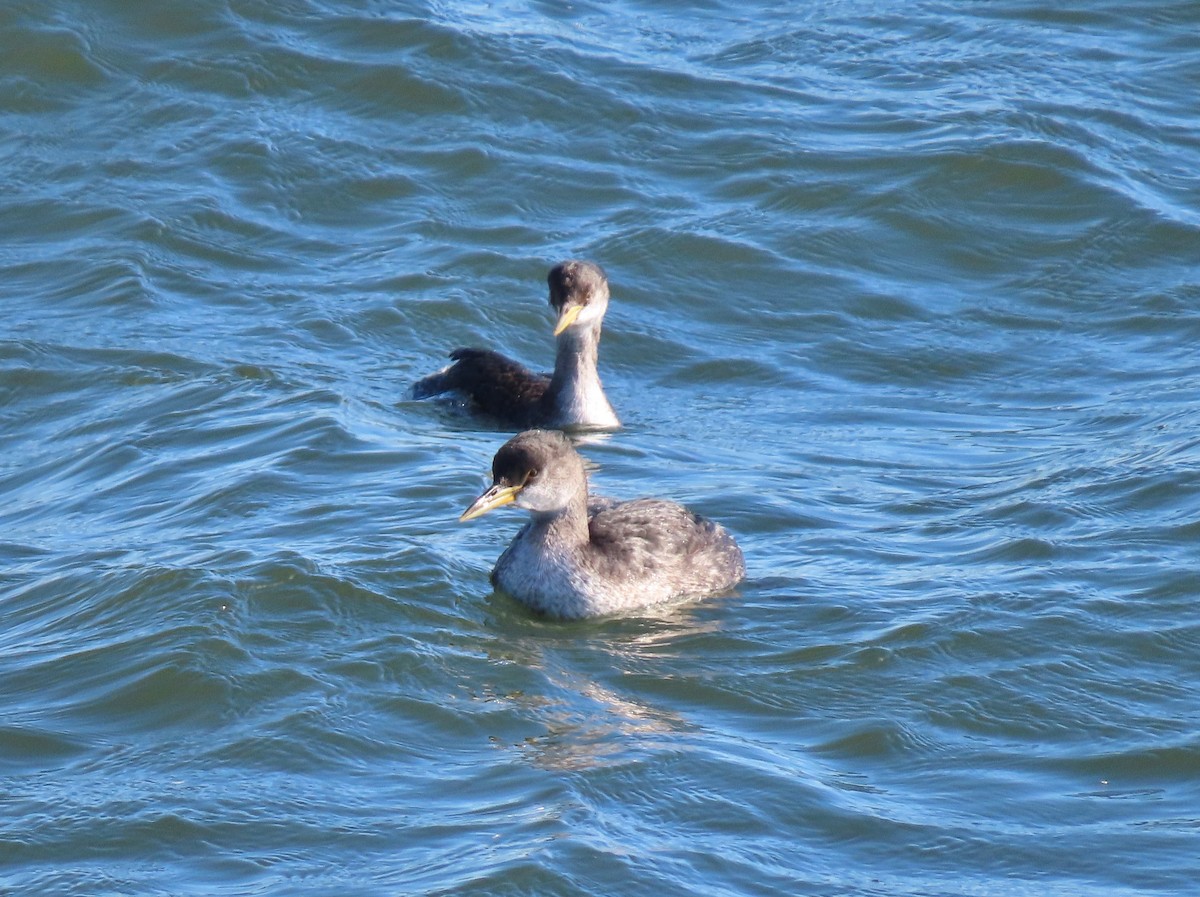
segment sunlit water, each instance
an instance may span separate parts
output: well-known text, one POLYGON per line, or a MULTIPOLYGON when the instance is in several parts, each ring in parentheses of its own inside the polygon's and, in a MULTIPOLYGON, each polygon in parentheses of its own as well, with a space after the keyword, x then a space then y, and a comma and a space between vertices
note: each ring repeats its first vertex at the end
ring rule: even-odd
POLYGON ((0 13, 0 695, 0 892, 17 895, 491 894, 1119 895, 1193 892, 1200 877, 1200 64, 1196 4, 797 4, 260 2, 137 4, 84 0, 9 4, 0 13), (737 593, 623 618, 564 625, 536 618, 488 585, 489 568, 522 521, 515 510, 457 525, 507 434, 448 403, 409 401, 407 389, 458 344, 493 345, 541 369, 553 358, 545 270, 572 255, 600 261, 613 283, 600 367, 626 430, 583 446, 600 492, 669 495, 723 522, 743 544, 751 574, 737 593))

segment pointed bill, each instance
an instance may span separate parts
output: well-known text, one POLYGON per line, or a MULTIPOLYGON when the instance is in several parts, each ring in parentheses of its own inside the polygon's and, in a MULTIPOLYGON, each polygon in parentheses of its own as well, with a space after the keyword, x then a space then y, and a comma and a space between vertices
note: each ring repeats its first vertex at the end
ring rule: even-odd
POLYGON ((500 484, 495 484, 482 494, 461 514, 459 521, 464 522, 480 516, 496 508, 513 503, 522 486, 504 486, 500 484))
POLYGON ((554 337, 560 334, 574 323, 583 309, 583 305, 574 305, 565 308, 559 317, 553 333, 554 337))

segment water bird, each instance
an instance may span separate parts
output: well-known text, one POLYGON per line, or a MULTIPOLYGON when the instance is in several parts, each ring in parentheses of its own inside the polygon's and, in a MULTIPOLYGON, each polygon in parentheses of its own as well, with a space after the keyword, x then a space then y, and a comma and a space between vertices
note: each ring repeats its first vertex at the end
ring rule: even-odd
POLYGON ((450 353, 452 364, 414 384, 413 397, 421 399, 453 391, 465 394, 476 409, 506 425, 521 429, 529 427, 615 429, 621 425, 605 394, 597 371, 598 351, 602 322, 611 295, 605 273, 596 263, 570 259, 553 267, 548 274, 549 303, 557 314, 555 364, 552 376, 536 373, 497 352, 479 348, 457 348, 450 353))
POLYGON ((467 521, 511 503, 533 515, 497 561, 491 575, 492 584, 535 611, 560 619, 577 619, 615 613, 686 596, 695 597, 726 591, 745 578, 744 555, 731 535, 719 525, 669 500, 646 498, 623 502, 589 498, 584 462, 567 437, 559 431, 530 430, 513 437, 496 452, 492 463, 493 484, 461 514, 460 521, 467 521))

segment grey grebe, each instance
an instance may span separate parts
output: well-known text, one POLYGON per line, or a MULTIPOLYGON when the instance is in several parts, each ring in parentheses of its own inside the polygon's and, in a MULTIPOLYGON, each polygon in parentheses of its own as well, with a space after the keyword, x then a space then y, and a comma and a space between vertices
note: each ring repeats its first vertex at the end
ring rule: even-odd
POLYGON ((698 596, 728 590, 745 576, 745 562, 739 546, 721 526, 669 501, 656 499, 590 503, 583 461, 561 432, 533 430, 516 435, 498 450, 493 461, 493 484, 464 511, 459 520, 467 521, 510 502, 532 513, 533 520, 524 526, 498 560, 491 575, 492 583, 532 609, 554 617, 572 619, 607 614, 686 596, 698 596))
POLYGON ((462 347, 451 352, 452 365, 415 383, 413 394, 418 399, 456 390, 467 395, 478 409, 510 426, 576 427, 614 429, 621 425, 604 393, 597 370, 598 350, 602 321, 609 301, 608 281, 601 267, 591 262, 572 260, 557 265, 548 274, 549 302, 559 315, 554 332, 557 347, 553 376, 535 374, 495 351, 462 347))

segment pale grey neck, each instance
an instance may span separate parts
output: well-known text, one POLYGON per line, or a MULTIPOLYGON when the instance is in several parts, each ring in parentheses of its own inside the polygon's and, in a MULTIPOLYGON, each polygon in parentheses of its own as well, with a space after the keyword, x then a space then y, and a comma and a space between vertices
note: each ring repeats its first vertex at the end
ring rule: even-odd
POLYGON ((557 383, 570 384, 592 381, 599 382, 597 366, 598 362, 598 347, 600 336, 600 328, 596 326, 578 330, 567 330, 556 339, 556 356, 551 388, 557 383))
POLYGON ((545 543, 561 549, 574 548, 587 542, 589 538, 587 507, 587 484, 585 478, 575 489, 566 507, 556 512, 533 514, 533 532, 545 543))
POLYGON ((619 426, 619 422, 604 393, 597 369, 600 327, 598 322, 592 327, 567 330, 557 338, 555 368, 546 394, 554 407, 560 423, 597 426, 619 426))

